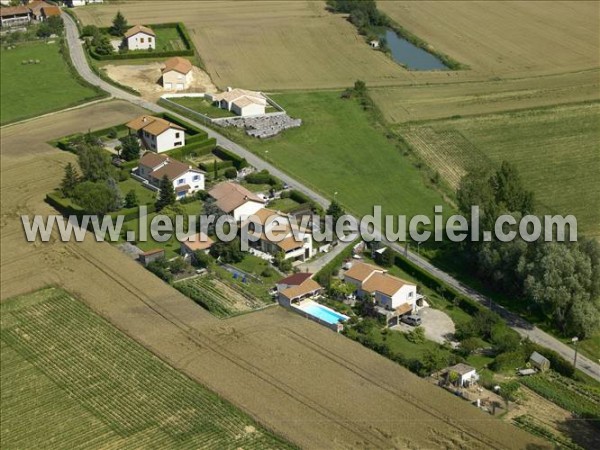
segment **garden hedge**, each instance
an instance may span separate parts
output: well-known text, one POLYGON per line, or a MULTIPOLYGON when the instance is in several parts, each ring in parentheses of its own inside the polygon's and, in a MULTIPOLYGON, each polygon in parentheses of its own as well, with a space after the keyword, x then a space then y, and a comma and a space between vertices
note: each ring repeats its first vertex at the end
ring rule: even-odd
POLYGON ((213 154, 219 158, 225 161, 231 161, 233 166, 238 170, 239 170, 248 166, 246 159, 239 156, 228 150, 218 146, 213 150, 213 154))

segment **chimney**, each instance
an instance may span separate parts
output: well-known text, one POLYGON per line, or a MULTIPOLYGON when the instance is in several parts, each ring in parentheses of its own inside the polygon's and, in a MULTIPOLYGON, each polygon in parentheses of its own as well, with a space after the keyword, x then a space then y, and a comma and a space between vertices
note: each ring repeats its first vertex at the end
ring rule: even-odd
POLYGON ((231 92, 232 91, 232 87, 228 86, 226 90, 227 92, 231 92))

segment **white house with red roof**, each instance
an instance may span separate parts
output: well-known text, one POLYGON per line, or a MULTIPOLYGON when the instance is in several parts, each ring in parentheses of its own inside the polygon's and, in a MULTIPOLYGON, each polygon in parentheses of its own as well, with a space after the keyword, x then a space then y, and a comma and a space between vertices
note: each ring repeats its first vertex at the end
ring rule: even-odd
POLYGON ((262 93, 238 88, 234 89, 228 88, 226 92, 212 95, 213 102, 217 103, 220 108, 226 109, 238 115, 243 117, 264 115, 267 104, 267 99, 262 93))
POLYGON ((142 115, 132 120, 126 124, 127 128, 138 136, 142 143, 144 148, 157 153, 164 152, 185 145, 185 129, 178 125, 158 117, 146 115, 142 115))
POLYGON ((255 213, 264 207, 265 201, 257 195, 237 183, 229 182, 223 182, 214 186, 208 193, 215 201, 216 206, 224 213, 233 216, 237 222, 255 213))
POLYGON ((184 90, 189 87, 193 77, 193 67, 190 61, 184 58, 178 57, 174 57, 167 60, 162 71, 162 83, 165 90, 184 90))
POLYGON ((205 173, 179 161, 169 157, 151 152, 146 152, 142 157, 134 174, 142 178, 153 187, 158 188, 163 177, 166 176, 172 183, 178 199, 180 199, 205 189, 205 173))
POLYGON ((156 45, 156 36, 154 31, 148 27, 141 25, 136 25, 130 29, 123 35, 127 43, 127 48, 130 50, 142 50, 155 49, 156 45))

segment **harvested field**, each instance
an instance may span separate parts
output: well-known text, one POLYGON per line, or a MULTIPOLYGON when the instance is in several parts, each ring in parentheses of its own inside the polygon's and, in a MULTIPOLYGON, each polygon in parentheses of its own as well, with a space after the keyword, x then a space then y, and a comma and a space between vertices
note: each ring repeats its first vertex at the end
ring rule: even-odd
POLYGON ((600 131, 600 103, 594 103, 460 119, 430 122, 400 127, 400 132, 418 154, 452 186, 456 187, 461 176, 469 168, 469 164, 500 164, 504 159, 516 165, 527 187, 533 190, 538 201, 542 203, 542 213, 573 214, 578 218, 579 231, 592 236, 600 236, 600 179, 597 174, 600 163, 600 148, 598 142, 600 131))
POLYGON ((124 121, 123 115, 138 115, 140 110, 119 102, 109 102, 2 129, 1 180, 1 200, 2 226, 0 259, 2 273, 1 300, 50 284, 62 286, 116 326, 185 374, 216 392, 272 431, 306 448, 521 448, 546 445, 538 439, 479 411, 444 391, 421 380, 396 364, 327 329, 279 307, 220 321, 150 273, 109 244, 95 242, 91 238, 81 243, 28 243, 24 241, 18 215, 24 213, 46 213, 51 209, 42 202, 44 193, 58 184, 65 163, 74 159, 73 155, 57 151, 43 142, 88 128, 103 127, 124 121), (30 183, 20 182, 26 176, 30 183))
POLYGON ((470 66, 473 71, 497 76, 506 75, 516 76, 586 70, 600 67, 600 20, 600 3, 593 1, 550 1, 522 2, 506 1, 476 2, 454 1, 384 1, 377 3, 379 7, 401 25, 427 42, 435 48, 457 60, 470 66))
POLYGON ((184 22, 212 80, 221 89, 232 86, 263 90, 302 88, 344 87, 361 78, 372 84, 386 84, 411 78, 408 72, 380 52, 373 51, 357 33, 354 27, 340 16, 327 13, 324 2, 296 1, 279 1, 201 2, 169 1, 168 5, 162 2, 131 2, 81 8, 75 11, 84 24, 109 25, 117 10, 121 10, 131 23, 168 22, 184 22))
POLYGON ((287 444, 260 427, 250 418, 200 385, 174 370, 138 344, 121 333, 63 290, 50 288, 2 302, 2 442, 4 448, 40 448, 51 442, 56 448, 137 448, 151 446, 162 448, 229 448, 291 448, 287 444))
POLYGON ((378 88, 371 89, 370 94, 384 115, 385 119, 392 123, 448 118, 459 115, 466 116, 532 108, 600 99, 600 70, 596 69, 588 71, 518 79, 500 79, 485 81, 476 81, 464 83, 444 83, 378 88))
MULTIPOLYGON (((106 64, 100 67, 110 78, 121 84, 132 88, 136 90, 145 98, 149 100, 157 100, 162 94, 173 92, 164 90, 160 82, 162 75, 161 69, 165 65, 160 62, 152 62, 145 64, 134 64, 130 65, 120 64, 106 64)), ((217 89, 212 82, 206 72, 196 67, 193 67, 193 79, 189 88, 187 91, 194 92, 217 92, 217 89)))

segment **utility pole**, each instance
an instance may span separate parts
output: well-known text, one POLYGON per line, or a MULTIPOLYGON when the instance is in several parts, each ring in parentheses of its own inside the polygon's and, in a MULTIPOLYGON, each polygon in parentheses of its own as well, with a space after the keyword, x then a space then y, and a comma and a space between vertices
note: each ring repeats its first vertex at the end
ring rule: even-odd
POLYGON ((573 343, 575 348, 574 360, 573 361, 573 365, 576 369, 578 350, 578 341, 579 341, 578 337, 573 337, 572 340, 573 343))

